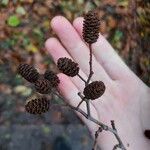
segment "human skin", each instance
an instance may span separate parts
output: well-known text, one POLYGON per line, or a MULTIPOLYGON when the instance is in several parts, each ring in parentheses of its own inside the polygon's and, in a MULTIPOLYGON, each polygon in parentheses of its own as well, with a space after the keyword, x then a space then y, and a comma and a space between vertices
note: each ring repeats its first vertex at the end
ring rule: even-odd
MULTIPOLYGON (((104 82, 106 86, 106 90, 104 94, 98 99, 94 100, 90 102, 91 114, 94 118, 110 126, 110 120, 114 120, 119 135, 123 142, 125 146, 128 150, 150 150, 150 141, 144 137, 143 133, 145 129, 150 129, 150 88, 145 85, 128 67, 122 60, 104 37, 100 34, 98 41, 92 45, 93 59, 93 68, 94 74, 92 77, 91 81, 99 80, 104 82)), ((45 44, 46 49, 52 57, 55 63, 61 57, 67 57, 72 59, 79 64, 80 70, 80 75, 87 79, 89 72, 89 50, 88 46, 82 39, 82 33, 83 19, 84 18, 80 17, 74 20, 73 25, 65 18, 61 16, 57 16, 51 20, 51 26, 54 31, 59 39, 52 37, 47 40, 45 44)), ((60 83, 58 89, 65 98, 66 102, 76 107, 81 100, 77 93, 79 92, 83 92, 84 87, 84 83, 77 77, 71 78, 61 73, 57 76, 59 76, 61 82, 60 83)), ((99 136, 98 140, 98 144, 102 150, 111 150, 117 142, 113 134, 103 131, 99 136)), ((77 113, 80 118, 85 123, 94 138, 95 131, 99 128, 96 124, 88 120, 83 116, 81 114, 77 113)), ((86 112, 86 104, 84 103, 79 107, 86 112)))

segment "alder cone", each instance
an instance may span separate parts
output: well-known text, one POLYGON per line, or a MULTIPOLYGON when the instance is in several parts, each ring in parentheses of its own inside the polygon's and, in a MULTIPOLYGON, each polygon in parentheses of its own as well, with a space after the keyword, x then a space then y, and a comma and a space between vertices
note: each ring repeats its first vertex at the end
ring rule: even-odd
POLYGON ((101 81, 95 81, 91 83, 85 87, 83 92, 85 96, 85 98, 93 100, 98 98, 104 94, 105 90, 105 86, 103 82, 101 81))
POLYGON ((56 87, 57 87, 60 82, 59 78, 58 77, 54 72, 50 70, 46 70, 46 72, 44 74, 44 78, 48 80, 50 80, 48 81, 52 84, 50 85, 55 88, 56 87))
POLYGON ((35 87, 36 91, 42 94, 47 94, 51 92, 52 88, 51 84, 48 80, 41 77, 41 78, 38 79, 35 83, 35 87))
POLYGON ((50 104, 49 100, 48 100, 44 97, 42 98, 32 99, 26 103, 28 104, 25 105, 25 109, 28 113, 33 114, 37 115, 35 114, 41 114, 47 112, 49 109, 50 104))
POLYGON ((20 64, 17 69, 17 72, 28 81, 32 83, 35 83, 33 82, 37 81, 38 77, 39 79, 39 74, 36 69, 32 66, 27 64, 20 64))
POLYGON ((64 73, 65 74, 72 77, 76 76, 79 72, 79 68, 77 63, 74 62, 70 59, 65 57, 63 58, 59 58, 57 64, 58 69, 64 73))
POLYGON ((90 11, 84 16, 83 31, 83 38, 85 41, 86 42, 90 44, 95 43, 97 40, 99 36, 100 20, 100 19, 97 12, 95 11, 90 11))

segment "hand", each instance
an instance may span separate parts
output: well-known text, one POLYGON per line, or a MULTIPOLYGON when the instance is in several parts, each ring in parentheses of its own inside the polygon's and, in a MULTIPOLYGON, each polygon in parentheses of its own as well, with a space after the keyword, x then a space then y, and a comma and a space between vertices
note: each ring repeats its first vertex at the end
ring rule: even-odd
MULTIPOLYGON (((92 77, 91 81, 100 80, 104 82, 106 86, 106 90, 103 96, 98 99, 91 101, 91 115, 96 119, 110 126, 110 120, 114 120, 118 131, 118 133, 126 147, 130 146, 126 149, 131 150, 148 150, 150 146, 150 142, 145 138, 143 134, 144 130, 150 128, 150 90, 124 63, 104 37, 101 34, 98 41, 92 45, 93 53, 93 68, 94 74, 92 77)), ((70 24, 68 20, 61 16, 59 16, 54 18, 51 22, 52 29, 54 30, 58 37, 60 41, 55 38, 49 38, 46 42, 46 48, 53 58, 55 62, 55 64, 60 57, 66 57, 71 58, 79 64, 80 68, 80 75, 87 79, 89 72, 89 49, 87 45, 83 42, 82 37, 82 32, 83 18, 78 18, 74 20, 73 25, 70 24)), ((63 74, 58 74, 61 81, 59 88, 61 93, 66 99, 66 100, 70 105, 77 106, 81 100, 77 93, 83 91, 84 84, 78 77, 70 78, 63 74)), ((99 136, 98 143, 101 149, 107 150, 111 150, 117 142, 115 138, 111 133, 103 131, 99 136)), ((83 117, 82 115, 78 114, 79 116, 88 127, 93 136, 98 127, 97 125, 83 117)), ((84 103, 79 107, 86 112, 86 105, 84 103)))

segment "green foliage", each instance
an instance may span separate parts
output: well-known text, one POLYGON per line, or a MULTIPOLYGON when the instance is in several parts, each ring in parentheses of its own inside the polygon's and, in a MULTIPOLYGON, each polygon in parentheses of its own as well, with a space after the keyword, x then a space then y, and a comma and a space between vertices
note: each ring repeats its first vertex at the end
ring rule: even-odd
POLYGON ((72 6, 72 1, 62 1, 62 3, 61 4, 63 9, 66 9, 72 12, 75 12, 76 8, 76 6, 75 8, 73 4, 72 6))
POLYGON ((9 2, 9 0, 2 0, 1 3, 2 5, 7 6, 9 2))
POLYGON ((16 45, 17 41, 18 40, 14 38, 10 38, 3 41, 0 41, 0 49, 5 49, 3 50, 8 49, 12 50, 12 48, 16 45))
POLYGON ((9 17, 7 21, 8 25, 12 27, 17 27, 21 22, 19 18, 15 15, 13 15, 9 17))
POLYGON ((116 30, 114 37, 114 40, 115 42, 120 41, 120 40, 123 36, 123 34, 120 30, 116 30))
POLYGON ((30 43, 30 44, 26 46, 26 50, 30 52, 35 53, 38 51, 38 48, 36 47, 37 46, 32 43, 30 43))
POLYGON ((14 79, 16 85, 21 85, 23 82, 23 80, 21 76, 17 74, 14 79))
POLYGON ((43 45, 44 41, 44 34, 41 28, 34 28, 33 31, 32 36, 35 40, 36 38, 36 40, 38 44, 38 46, 42 47, 41 46, 43 45))
POLYGON ((30 39, 27 35, 23 35, 23 40, 22 44, 23 48, 30 44, 30 39))
POLYGON ((120 49, 122 45, 122 42, 121 41, 123 37, 123 32, 119 30, 117 30, 113 33, 115 34, 111 37, 111 42, 115 48, 116 47, 118 49, 120 49))

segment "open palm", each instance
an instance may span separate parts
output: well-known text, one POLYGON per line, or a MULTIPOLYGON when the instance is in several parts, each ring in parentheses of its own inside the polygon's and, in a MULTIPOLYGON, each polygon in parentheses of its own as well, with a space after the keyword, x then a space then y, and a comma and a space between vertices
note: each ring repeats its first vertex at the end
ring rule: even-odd
MULTIPOLYGON (((119 134, 123 142, 128 149, 137 150, 148 150, 150 146, 150 142, 144 137, 143 132, 146 129, 150 128, 150 89, 129 69, 117 54, 104 37, 101 34, 98 41, 92 45, 93 55, 93 68, 94 74, 92 77, 91 81, 99 80, 104 82, 106 86, 106 90, 103 96, 98 99, 91 101, 91 115, 96 119, 101 121, 110 126, 110 120, 114 120, 119 134)), ((87 45, 83 42, 82 37, 82 32, 83 18, 78 18, 73 22, 73 26, 68 20, 61 16, 57 16, 52 20, 51 24, 52 28, 58 36, 59 40, 55 38, 51 38, 46 41, 46 48, 53 58, 55 62, 61 57, 67 57, 72 59, 79 64, 80 68, 80 75, 86 79, 89 73, 89 49, 87 45)), ((81 80, 77 77, 70 78, 63 74, 58 74, 61 81, 59 88, 60 91, 65 98, 68 103, 76 107, 81 100, 77 93, 79 92, 83 92, 84 84, 81 80)), ((113 134, 103 131, 99 136, 98 143, 102 149, 107 150, 111 150, 117 142, 113 134)), ((98 127, 96 125, 79 114, 78 114, 88 127, 93 136, 98 127)), ((84 103, 79 107, 86 112, 86 105, 84 103)))

